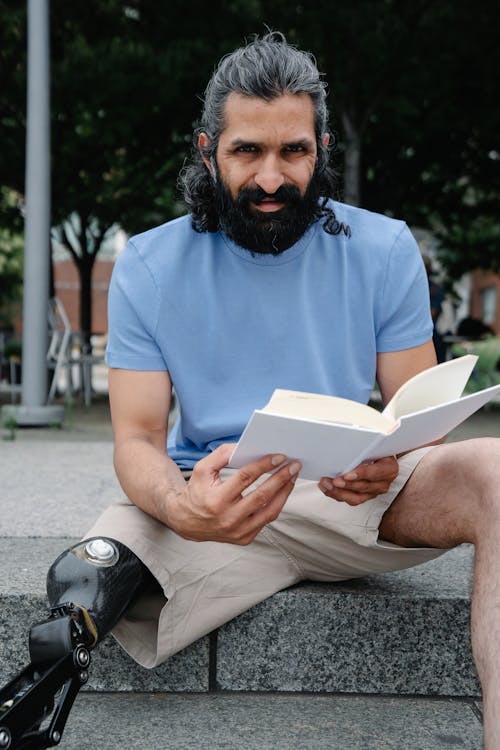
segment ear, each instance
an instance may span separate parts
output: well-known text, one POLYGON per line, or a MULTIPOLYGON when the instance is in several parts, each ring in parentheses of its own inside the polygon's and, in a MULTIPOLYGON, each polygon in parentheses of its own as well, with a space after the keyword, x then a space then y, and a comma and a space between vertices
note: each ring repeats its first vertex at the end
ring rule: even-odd
POLYGON ((209 157, 205 153, 209 147, 211 142, 207 134, 203 132, 201 132, 198 137, 198 147, 200 151, 201 156, 205 165, 212 176, 215 177, 209 157))
POLYGON ((331 139, 330 133, 325 133, 322 137, 321 141, 323 146, 326 148, 329 144, 331 139))

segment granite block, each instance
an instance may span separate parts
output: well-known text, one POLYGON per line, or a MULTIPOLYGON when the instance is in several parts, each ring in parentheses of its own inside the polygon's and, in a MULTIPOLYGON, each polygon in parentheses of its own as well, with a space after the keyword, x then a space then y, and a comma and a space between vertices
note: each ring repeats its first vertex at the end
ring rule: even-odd
MULTIPOLYGON (((200 639, 155 669, 144 669, 134 662, 118 645, 112 637, 108 635, 91 654, 92 663, 89 672, 89 681, 84 689, 104 691, 165 691, 200 692, 208 690, 209 682, 209 638, 200 639)), ((48 616, 44 598, 27 594, 23 597, 10 597, 0 596, 0 684, 5 684, 29 662, 28 641, 29 628, 31 624, 44 620, 48 616)))
POLYGON ((469 602, 471 552, 470 548, 461 548, 414 570, 375 576, 339 584, 301 584, 279 593, 220 628, 217 643, 217 687, 226 690, 256 691, 265 690, 415 694, 478 696, 480 692, 471 653, 469 630, 470 607, 469 602))
MULTIPOLYGON (((468 626, 472 550, 465 546, 415 569, 337 584, 303 584, 280 593, 221 628, 217 636, 217 686, 228 690, 380 692, 411 694, 465 695, 478 696, 480 692, 471 659, 468 626)), ((0 561, 4 575, 0 584, 0 673, 3 683, 27 661, 27 632, 31 623, 45 619, 48 613, 45 595, 45 577, 51 562, 76 539, 72 538, 41 539, 3 538, 0 545, 0 561)), ((203 638, 156 670, 150 671, 141 669, 109 638, 95 652, 89 687, 98 690, 140 690, 205 691, 215 678, 214 672, 209 676, 209 638, 203 638)))
POLYGON ((146 669, 138 665, 131 657, 126 654, 112 637, 108 636, 92 654, 92 664, 86 690, 149 692, 153 691, 172 692, 203 692, 209 689, 209 637, 201 638, 154 669, 146 669))
POLYGON ((119 747, 146 750, 169 748, 180 750, 304 750, 422 750, 480 750, 482 746, 482 726, 469 703, 464 701, 359 696, 222 694, 190 695, 93 695, 86 693, 78 696, 60 747, 64 750, 81 750, 84 741, 86 746, 95 746, 102 750, 115 750, 119 747))
MULTIPOLYGON (((0 546, 0 563, 5 574, 0 582, 0 684, 4 684, 29 661, 28 646, 29 625, 46 619, 49 613, 45 590, 46 573, 51 563, 59 553, 76 541, 75 539, 24 539, 2 539, 0 546)), ((203 691, 208 690, 209 638, 200 639, 156 669, 147 670, 137 665, 116 643, 112 637, 107 637, 93 653, 88 689, 119 691, 203 691)))

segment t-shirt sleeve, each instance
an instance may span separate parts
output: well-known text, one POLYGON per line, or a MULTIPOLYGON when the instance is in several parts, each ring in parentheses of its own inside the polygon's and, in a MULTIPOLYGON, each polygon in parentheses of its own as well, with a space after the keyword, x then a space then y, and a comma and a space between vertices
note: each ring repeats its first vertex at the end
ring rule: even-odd
POLYGON ((156 341, 155 334, 158 323, 160 297, 159 290, 149 269, 132 242, 129 242, 114 267, 108 295, 108 343, 106 351, 106 362, 111 367, 125 369, 151 371, 167 371, 168 367, 156 341))
POLYGON ((377 308, 377 352, 397 351, 421 345, 432 338, 433 327, 430 311, 429 290, 428 281, 423 262, 418 246, 408 227, 404 225, 390 251, 381 285, 377 308))

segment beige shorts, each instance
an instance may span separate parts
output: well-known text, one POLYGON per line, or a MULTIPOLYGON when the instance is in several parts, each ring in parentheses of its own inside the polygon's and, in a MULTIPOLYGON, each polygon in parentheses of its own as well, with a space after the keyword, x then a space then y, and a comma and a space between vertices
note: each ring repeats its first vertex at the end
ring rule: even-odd
POLYGON ((185 540, 123 498, 106 510, 85 537, 106 536, 120 541, 132 550, 152 572, 160 585, 157 591, 140 597, 116 626, 112 633, 125 650, 142 666, 152 668, 189 644, 275 593, 302 580, 337 581, 410 567, 438 556, 444 551, 428 548, 403 548, 378 540, 378 529, 382 516, 406 482, 420 460, 430 448, 423 448, 406 455, 400 461, 399 475, 387 493, 355 507, 326 498, 318 489, 316 483, 299 479, 278 519, 264 528, 249 546, 212 542, 194 542, 185 540))

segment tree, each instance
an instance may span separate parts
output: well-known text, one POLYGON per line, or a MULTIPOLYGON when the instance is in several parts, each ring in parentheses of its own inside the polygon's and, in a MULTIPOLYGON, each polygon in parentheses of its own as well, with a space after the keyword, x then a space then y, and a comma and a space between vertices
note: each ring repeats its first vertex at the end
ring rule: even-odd
POLYGON ((11 322, 10 310, 12 303, 19 302, 22 292, 23 266, 23 242, 22 193, 24 189, 24 176, 26 72, 25 13, 19 3, 0 1, 0 79, 2 83, 0 90, 0 137, 2 145, 0 152, 0 326, 9 326, 11 322))
MULTIPOLYGON (((215 0, 207 16, 205 4, 193 0, 187 13, 186 3, 175 0, 165 4, 147 0, 131 0, 126 5, 118 0, 89 0, 84 4, 68 4, 62 0, 51 0, 52 151, 52 203, 53 237, 67 249, 77 266, 81 280, 80 327, 88 340, 91 329, 91 280, 93 264, 105 240, 118 224, 130 233, 172 218, 179 210, 176 186, 178 173, 191 146, 192 128, 200 107, 195 94, 201 95, 209 72, 219 57, 241 42, 259 7, 255 1, 234 0, 230 3, 215 0), (200 35, 195 19, 204 18, 204 34, 200 35)), ((7 185, 22 194, 24 188, 25 68, 26 23, 25 10, 16 3, 2 1, 0 8, 5 25, 0 33, 0 41, 5 40, 0 59, 5 72, 16 62, 17 77, 0 98, 2 109, 0 135, 13 149, 0 155, 0 185, 7 185)))
MULTIPOLYGON (((500 68, 499 49, 496 38, 497 0, 486 0, 472 10, 467 0, 416 0, 410 4, 395 0, 370 0, 305 3, 280 0, 265 5, 257 0, 214 0, 209 9, 199 0, 170 0, 169 4, 150 0, 93 0, 69 5, 61 0, 52 0, 52 178, 54 235, 67 247, 81 275, 81 329, 90 332, 90 287, 93 264, 103 242, 118 224, 133 233, 174 217, 181 209, 176 188, 178 172, 190 150, 192 130, 199 113, 199 100, 215 62, 253 33, 265 31, 264 23, 284 31, 291 42, 313 51, 329 83, 333 125, 339 145, 337 159, 345 199, 371 209, 405 217, 408 221, 438 231, 447 250, 450 269, 459 269, 473 257, 494 268, 496 251, 496 208, 500 191, 497 137, 500 127, 493 70, 500 68), (479 253, 471 252, 468 243, 473 241, 479 253)), ((22 195, 24 187, 25 68, 25 11, 16 0, 0 0, 0 69, 4 85, 0 92, 0 183, 22 195)), ((14 218, 0 209, 4 227, 14 218)))
MULTIPOLYGON (((14 0, 0 0, 0 79, 2 83, 0 90, 0 130, 2 147, 0 151, 0 187, 16 191, 19 196, 24 192, 24 170, 26 118, 26 12, 24 5, 14 0)), ((23 224, 19 211, 14 210, 10 199, 5 201, 6 194, 2 193, 0 208, 3 226, 7 225, 16 230, 23 224)))
POLYGON ((213 3, 208 18, 205 4, 191 1, 189 14, 184 3, 177 0, 162 4, 148 0, 136 0, 125 5, 118 0, 93 0, 82 5, 69 6, 62 0, 54 0, 52 6, 53 50, 53 216, 57 237, 69 251, 78 267, 81 280, 81 328, 85 333, 91 330, 90 287, 93 264, 103 242, 118 224, 131 233, 171 218, 179 211, 176 190, 177 176, 191 144, 192 125, 198 113, 198 104, 194 92, 202 93, 208 71, 212 69, 216 59, 239 41, 257 7, 255 3, 236 0, 229 4, 218 1, 213 3), (193 21, 197 17, 205 17, 203 36, 193 21))
POLYGON ((344 200, 378 211, 402 217, 413 224, 431 229, 441 239, 441 260, 453 278, 475 267, 498 269, 499 260, 497 208, 500 196, 500 155, 498 147, 500 112, 496 104, 500 55, 496 32, 500 15, 500 5, 494 0, 473 7, 467 0, 404 3, 399 0, 361 0, 357 3, 340 0, 333 4, 320 0, 313 5, 299 2, 285 10, 285 3, 275 0, 271 21, 276 24, 286 17, 288 37, 304 48, 313 50, 329 84, 333 126, 338 132, 339 148, 337 159, 342 180, 344 200))
MULTIPOLYGON (((10 318, 10 306, 20 301, 22 288, 23 274, 23 239, 21 233, 8 227, 0 227, 0 328, 11 323, 10 318)), ((0 187, 0 207, 6 213, 13 211, 16 216, 15 204, 17 197, 15 193, 4 188, 0 187)))
POLYGON ((361 0, 356 3, 340 0, 333 5, 326 0, 319 0, 313 5, 298 3, 285 14, 283 4, 273 6, 273 20, 279 24, 281 18, 286 18, 288 37, 303 48, 312 50, 329 86, 333 125, 339 134, 339 149, 343 158, 342 171, 343 198, 356 206, 361 203, 366 171, 370 166, 365 157, 366 147, 372 138, 373 128, 385 103, 397 97, 399 106, 407 116, 415 113, 416 108, 406 101, 400 102, 400 93, 408 82, 408 70, 400 61, 406 60, 418 43, 418 33, 427 9, 431 4, 429 0, 416 0, 412 3, 402 3, 397 0, 361 0))

